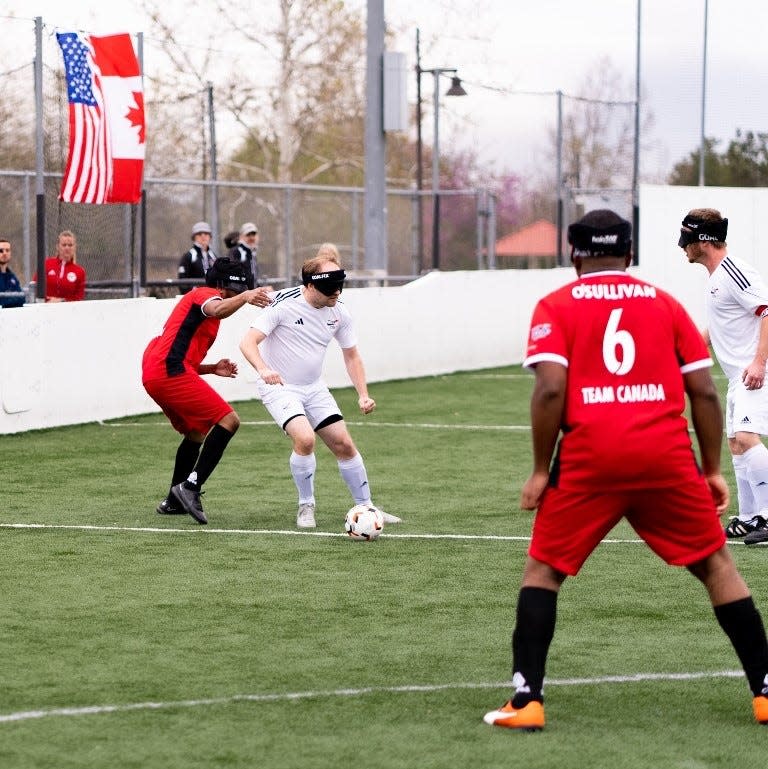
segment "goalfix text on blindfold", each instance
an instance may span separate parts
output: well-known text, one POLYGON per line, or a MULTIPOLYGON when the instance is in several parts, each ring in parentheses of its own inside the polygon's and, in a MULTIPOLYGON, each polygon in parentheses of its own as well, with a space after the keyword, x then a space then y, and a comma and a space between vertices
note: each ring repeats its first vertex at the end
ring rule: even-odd
POLYGON ((312 274, 303 274, 303 283, 306 285, 310 283, 319 291, 326 296, 331 296, 337 291, 342 292, 347 273, 342 269, 335 270, 312 274))
POLYGON ((599 256, 624 256, 630 251, 632 244, 631 236, 632 228, 628 221, 622 220, 610 226, 597 227, 579 222, 572 223, 568 229, 568 242, 573 248, 573 255, 582 257, 599 256))
POLYGON ((705 242, 725 242, 727 234, 728 222, 727 218, 717 221, 705 220, 690 216, 686 216, 682 222, 682 227, 678 245, 682 248, 692 243, 705 242))

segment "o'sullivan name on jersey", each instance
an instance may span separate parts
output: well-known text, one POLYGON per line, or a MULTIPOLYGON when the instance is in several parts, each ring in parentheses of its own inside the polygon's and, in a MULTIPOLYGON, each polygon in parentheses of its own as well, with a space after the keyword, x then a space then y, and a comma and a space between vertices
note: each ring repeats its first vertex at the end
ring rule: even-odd
POLYGON ((581 389, 584 404, 618 403, 632 403, 662 401, 666 400, 663 384, 648 383, 644 384, 620 385, 614 388, 613 386, 583 387, 581 389))
POLYGON ((585 283, 578 283, 572 286, 571 294, 574 299, 595 299, 616 300, 628 298, 656 298, 656 289, 653 285, 638 283, 590 284, 585 283))

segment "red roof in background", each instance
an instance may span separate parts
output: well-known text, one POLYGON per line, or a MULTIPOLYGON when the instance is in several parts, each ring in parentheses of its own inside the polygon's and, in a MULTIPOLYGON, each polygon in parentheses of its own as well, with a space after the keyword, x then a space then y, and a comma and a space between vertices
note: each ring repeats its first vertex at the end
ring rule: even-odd
POLYGON ((498 257, 556 256, 557 252, 557 229, 555 225, 547 220, 541 219, 515 232, 497 240, 495 250, 498 257))

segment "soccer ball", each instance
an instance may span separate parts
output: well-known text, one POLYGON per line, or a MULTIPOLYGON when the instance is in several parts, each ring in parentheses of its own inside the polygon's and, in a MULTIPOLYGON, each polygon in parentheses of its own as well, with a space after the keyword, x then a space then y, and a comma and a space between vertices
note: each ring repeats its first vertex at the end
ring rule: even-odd
POLYGON ((374 505, 361 504, 353 507, 347 512, 344 525, 345 531, 350 538, 359 541, 371 541, 377 539, 380 535, 382 531, 384 523, 382 513, 374 505))

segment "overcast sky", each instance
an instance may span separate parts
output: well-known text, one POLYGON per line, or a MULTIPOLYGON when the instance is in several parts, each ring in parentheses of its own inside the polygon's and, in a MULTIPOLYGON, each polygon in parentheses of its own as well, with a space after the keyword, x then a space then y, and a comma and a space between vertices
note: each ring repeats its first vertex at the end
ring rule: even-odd
MULTIPOLYGON (((410 72, 415 64, 415 30, 419 27, 422 44, 422 68, 455 67, 466 85, 467 97, 442 99, 440 115, 441 147, 475 147, 483 160, 497 168, 523 172, 534 160, 556 118, 554 96, 524 96, 519 92, 579 94, 584 79, 606 56, 622 75, 626 90, 621 100, 634 101, 637 30, 637 0, 384 0, 386 22, 397 38, 393 47, 407 54, 410 72)), ((655 123, 649 134, 642 137, 641 176, 655 182, 700 144, 705 0, 641 0, 640 54, 643 114, 653 113, 655 123)), ((764 40, 768 24, 767 0, 708 0, 708 24, 705 135, 722 139, 721 150, 738 129, 768 132, 768 46, 764 40)), ((101 33, 146 31, 149 27, 134 3, 111 4, 89 0, 0 0, 0 16, 42 17, 46 24, 101 33)), ((422 89, 427 109, 431 111, 432 77, 422 77, 422 89)), ((201 15, 200 32, 205 31, 205 4, 187 5, 189 15, 201 15)), ((422 128, 425 142, 432 142, 432 122, 428 111, 422 128)), ((408 82, 410 101, 415 99, 415 74, 408 82)), ((368 0, 347 0, 364 11, 368 0)), ((209 42, 197 36, 190 44, 205 45, 209 42)), ((214 39, 209 44, 221 50, 222 39, 214 39)), ((264 10, 272 0, 252 4, 264 10)))

